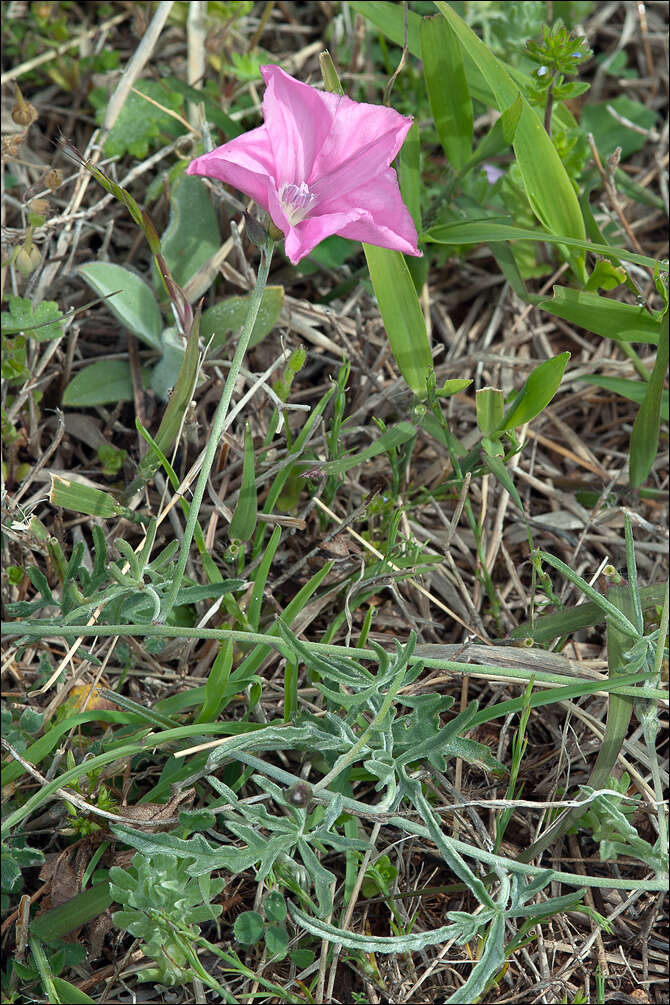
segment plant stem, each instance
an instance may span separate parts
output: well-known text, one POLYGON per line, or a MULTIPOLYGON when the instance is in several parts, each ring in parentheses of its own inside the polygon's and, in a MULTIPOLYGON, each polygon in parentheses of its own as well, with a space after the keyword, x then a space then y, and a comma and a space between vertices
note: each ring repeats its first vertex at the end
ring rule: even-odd
POLYGON ((168 594, 165 599, 157 621, 160 625, 165 623, 174 605, 183 577, 197 520, 212 466, 224 428, 233 391, 250 339, 259 311, 269 272, 274 246, 272 239, 268 238, 267 242, 261 250, 261 260, 258 271, 256 284, 250 300, 248 313, 240 334, 238 342, 221 398, 213 419, 211 431, 202 465, 191 503, 174 577, 168 594))

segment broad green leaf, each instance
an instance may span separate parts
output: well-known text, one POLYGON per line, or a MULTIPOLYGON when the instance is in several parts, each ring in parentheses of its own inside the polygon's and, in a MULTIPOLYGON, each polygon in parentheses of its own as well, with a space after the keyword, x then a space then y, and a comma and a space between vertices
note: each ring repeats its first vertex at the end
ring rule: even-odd
POLYGON ((270 925, 265 931, 265 943, 268 954, 272 957, 278 957, 282 960, 286 954, 289 943, 289 935, 285 928, 277 925, 270 925))
POLYGON ((253 945, 263 936, 264 924, 262 916, 258 912, 252 911, 245 911, 238 915, 234 924, 234 933, 236 940, 244 945, 253 945))
MULTIPOLYGON (((542 122, 525 97, 521 93, 522 111, 515 133, 513 145, 531 208, 542 224, 550 231, 583 240, 585 236, 584 223, 575 190, 556 149, 542 122)), ((502 64, 446 2, 436 0, 436 4, 464 48, 477 63, 495 97, 495 107, 501 112, 513 104, 520 92, 518 86, 502 64)), ((580 278, 586 281, 583 256, 573 256, 572 264, 580 278)))
POLYGON ((74 481, 70 481, 59 476, 51 474, 52 481, 49 501, 53 505, 68 509, 77 512, 106 519, 114 517, 126 512, 124 507, 120 506, 111 494, 103 490, 74 481))
MULTIPOLYGON (((67 407, 92 407, 133 400, 133 388, 129 362, 123 360, 96 361, 84 368, 70 381, 63 394, 62 404, 67 407)), ((149 370, 142 370, 143 387, 148 386, 149 370)))
POLYGON ((426 394, 426 380, 433 367, 431 354, 423 315, 412 277, 402 254, 389 249, 363 244, 371 279, 392 352, 403 378, 417 397, 426 394))
MULTIPOLYGON (((226 343, 229 333, 238 330, 246 320, 250 295, 227 298, 204 312, 201 323, 201 335, 206 345, 212 338, 212 349, 226 343)), ((268 286, 264 292, 258 314, 249 343, 250 348, 258 344, 272 329, 278 322, 283 304, 284 290, 282 286, 268 286)))
POLYGON ((107 302, 107 306, 124 327, 128 329, 147 345, 156 350, 161 350, 160 334, 163 328, 163 322, 157 302, 150 288, 139 276, 127 269, 114 264, 103 262, 91 262, 79 267, 79 271, 83 278, 94 291, 102 296, 116 293, 107 302))
POLYGON ((154 367, 151 373, 150 386, 160 400, 164 402, 169 400, 171 391, 177 381, 184 359, 186 345, 179 335, 176 327, 171 327, 164 330, 161 337, 162 349, 162 354, 160 359, 154 367))
POLYGON ((638 132, 624 124, 608 110, 613 107, 615 113, 633 123, 645 131, 653 127, 657 119, 657 114, 649 107, 624 95, 620 95, 614 99, 600 103, 586 103, 582 110, 581 125, 585 132, 593 134, 596 145, 603 161, 613 153, 617 147, 621 148, 621 160, 625 160, 634 153, 644 148, 647 138, 643 132, 638 132))
MULTIPOLYGON (((575 379, 622 396, 642 405, 649 382, 611 376, 582 376, 575 379)), ((666 422, 670 420, 670 395, 667 389, 663 388, 661 393, 660 416, 666 422)))
POLYGON ((287 910, 285 899, 279 891, 271 891, 265 899, 265 909, 266 917, 271 921, 278 923, 283 922, 286 916, 287 910))
POLYGON ((174 185, 170 194, 170 217, 168 226, 161 238, 162 253, 175 282, 182 288, 217 251, 221 243, 216 213, 210 196, 204 184, 200 178, 183 174, 174 185))
POLYGON ((554 298, 539 301, 537 306, 548 313, 607 338, 618 339, 627 342, 638 342, 658 344, 660 332, 660 324, 644 307, 627 304, 592 293, 571 288, 554 286, 554 298))
POLYGON ((7 298, 9 306, 9 312, 2 312, 2 335, 6 336, 24 332, 26 336, 33 338, 37 341, 50 341, 61 336, 63 332, 62 323, 64 319, 55 301, 42 301, 34 307, 30 300, 10 294, 7 298))
POLYGON ((669 317, 667 312, 662 324, 656 360, 647 386, 645 395, 634 424, 630 444, 630 483, 633 488, 639 488, 649 475, 657 454, 660 428, 660 414, 663 386, 668 367, 669 355, 669 317))
POLYGON ((534 369, 529 376, 522 390, 512 405, 502 425, 501 430, 509 430, 529 422, 534 418, 547 406, 554 396, 560 385, 570 353, 566 352, 544 362, 534 369))
POLYGON ((421 55, 426 86, 435 127, 446 156, 456 171, 460 171, 471 157, 473 133, 473 110, 464 69, 461 47, 455 34, 447 21, 440 15, 423 18, 420 26, 421 55))
POLYGON ((652 269, 658 268, 660 272, 668 273, 668 264, 649 257, 630 252, 625 249, 589 242, 562 234, 547 233, 538 229, 522 228, 509 223, 507 218, 491 217, 473 220, 453 222, 433 227, 420 236, 423 241, 452 245, 520 240, 542 241, 554 244, 560 244, 630 262, 652 269))
POLYGON ((255 529, 257 522, 257 494, 254 464, 254 455, 253 440, 248 422, 245 428, 245 438, 242 483, 238 500, 231 522, 229 530, 230 541, 248 541, 255 529))

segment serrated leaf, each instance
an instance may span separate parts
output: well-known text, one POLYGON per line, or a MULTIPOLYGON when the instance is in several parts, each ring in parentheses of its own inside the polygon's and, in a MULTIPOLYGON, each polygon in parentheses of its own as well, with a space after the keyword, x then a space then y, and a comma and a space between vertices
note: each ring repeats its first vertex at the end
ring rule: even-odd
POLYGON ((52 340, 59 337, 63 334, 62 323, 64 319, 55 301, 42 301, 34 307, 29 299, 9 294, 7 298, 9 306, 9 312, 2 312, 2 332, 5 336, 22 332, 39 342, 52 340))
MULTIPOLYGON (((122 157, 126 152, 138 160, 147 157, 150 146, 156 146, 162 134, 174 137, 185 131, 185 127, 163 109, 167 109, 179 113, 183 104, 183 96, 157 81, 138 81, 126 99, 120 113, 105 142, 104 151, 107 157, 122 157), (142 95, 149 97, 155 104, 145 99, 142 95)), ((96 120, 102 125, 109 97, 105 89, 99 88, 90 93, 90 100, 97 110, 96 120)))

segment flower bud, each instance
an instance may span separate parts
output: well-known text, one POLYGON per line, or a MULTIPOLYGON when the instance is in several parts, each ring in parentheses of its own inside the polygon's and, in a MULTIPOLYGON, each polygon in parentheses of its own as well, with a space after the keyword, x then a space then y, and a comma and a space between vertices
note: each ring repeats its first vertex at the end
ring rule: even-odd
POLYGON ((44 184, 54 193, 62 183, 62 170, 51 168, 44 177, 44 184))
POLYGON ((40 216, 44 216, 49 212, 50 204, 46 198, 35 198, 30 201, 29 206, 30 211, 40 216))
POLYGON ((15 258, 15 264, 20 273, 25 276, 29 275, 40 265, 41 257, 39 250, 35 246, 31 246, 28 250, 25 246, 18 249, 15 258))
POLYGON ((324 50, 319 56, 320 67, 324 84, 326 90, 332 93, 343 95, 344 92, 331 56, 328 50, 324 50))
POLYGON ((268 235, 262 224, 253 216, 245 211, 244 215, 246 232, 249 239, 252 243, 258 247, 263 247, 267 242, 268 235))
POLYGON ((18 85, 15 85, 16 97, 16 103, 11 112, 11 115, 14 122, 22 126, 30 126, 37 118, 37 112, 34 106, 30 103, 25 101, 18 85))

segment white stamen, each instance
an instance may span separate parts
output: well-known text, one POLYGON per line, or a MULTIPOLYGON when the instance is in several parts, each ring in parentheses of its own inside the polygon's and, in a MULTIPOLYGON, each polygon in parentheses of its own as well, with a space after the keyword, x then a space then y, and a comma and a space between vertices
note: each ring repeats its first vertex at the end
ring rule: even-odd
POLYGON ((316 199, 315 195, 311 193, 307 184, 303 181, 298 185, 291 183, 284 184, 279 193, 280 202, 289 222, 292 226, 302 221, 309 213, 316 199))

